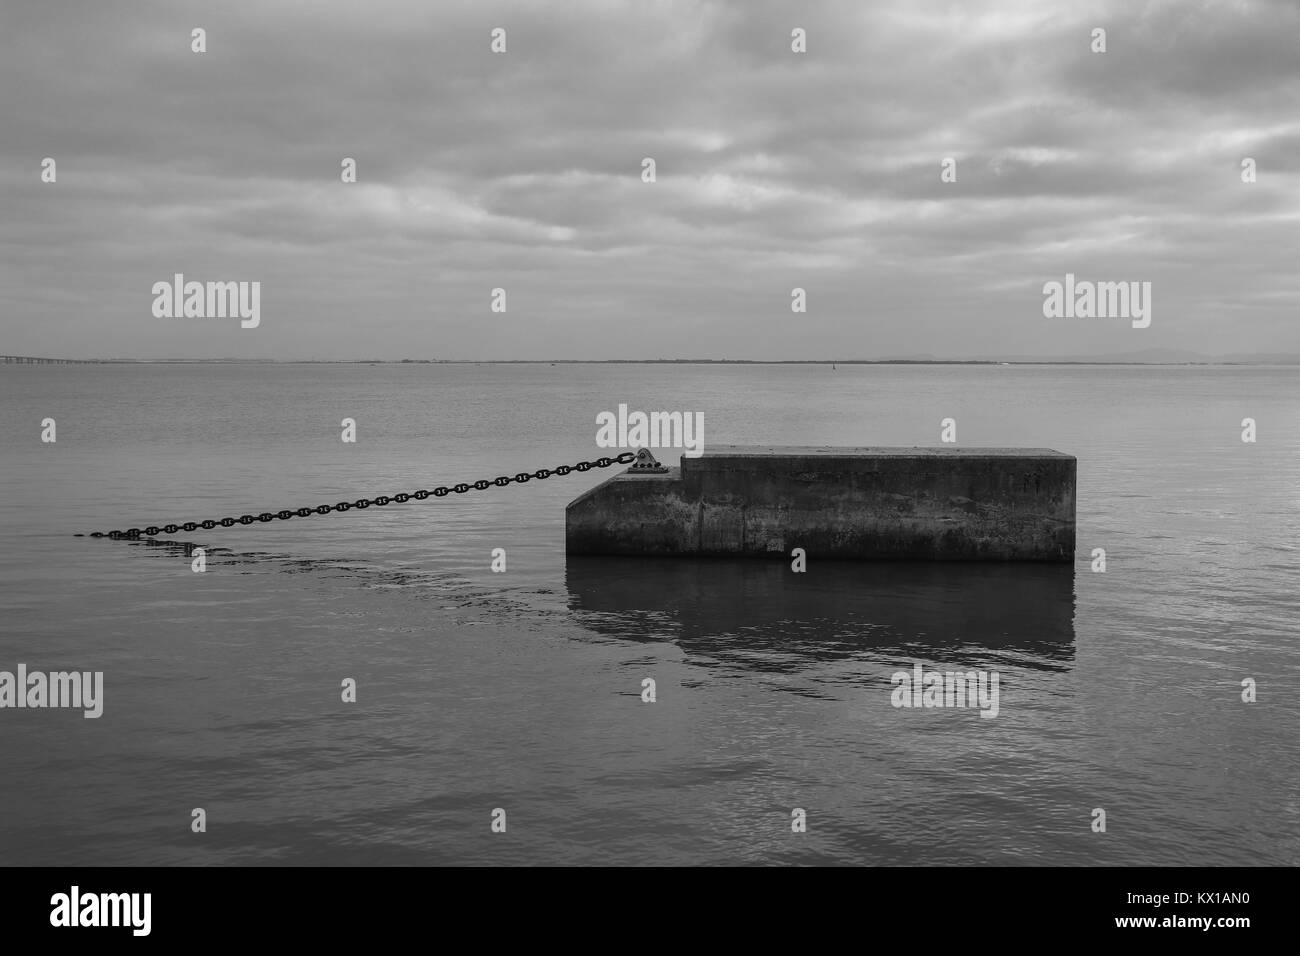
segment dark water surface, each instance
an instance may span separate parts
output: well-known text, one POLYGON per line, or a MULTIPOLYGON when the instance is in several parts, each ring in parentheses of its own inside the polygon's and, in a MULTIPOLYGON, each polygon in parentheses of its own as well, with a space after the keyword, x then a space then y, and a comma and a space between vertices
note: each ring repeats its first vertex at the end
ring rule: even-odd
POLYGON ((0 670, 103 670, 106 703, 98 721, 69 710, 0 710, 0 861, 7 863, 774 863, 1295 864, 1300 848, 1300 551, 1300 370, 1277 368, 497 365, 0 367, 0 670), (818 563, 796 576, 784 562, 565 559, 564 504, 615 470, 344 514, 194 533, 155 543, 74 538, 75 533, 331 503, 597 458, 595 415, 623 402, 633 409, 703 411, 707 444, 937 445, 941 418, 956 417, 960 445, 1048 446, 1079 457, 1079 552, 1075 567, 818 563), (894 709, 889 676, 918 662, 928 668, 997 670, 1001 711, 894 709), (208 549, 208 572, 192 574, 185 543, 208 549), (342 418, 358 420, 358 444, 339 441, 342 418), (791 808, 808 810, 808 833, 791 833, 791 808), (1107 549, 1107 573, 1089 571, 1091 548, 1107 549), (340 702, 342 678, 357 679, 358 703, 340 702), (1240 442, 1242 418, 1258 421, 1259 442, 1240 442), (489 831, 494 807, 507 809, 507 834, 489 831), (1242 704, 1240 682, 1258 680, 1258 703, 1242 704), (57 444, 39 442, 45 417, 57 419, 57 444), (207 810, 208 832, 190 832, 193 807, 207 810), (642 678, 657 680, 657 703, 641 703, 642 678), (507 550, 507 573, 489 571, 493 548, 507 550), (1107 833, 1090 831, 1094 807, 1107 810, 1107 833))

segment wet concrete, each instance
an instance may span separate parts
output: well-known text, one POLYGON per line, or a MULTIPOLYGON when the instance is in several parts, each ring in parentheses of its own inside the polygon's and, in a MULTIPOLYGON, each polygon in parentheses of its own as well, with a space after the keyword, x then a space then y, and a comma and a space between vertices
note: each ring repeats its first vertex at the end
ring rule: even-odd
POLYGON ((566 550, 573 555, 653 554, 771 556, 789 560, 793 548, 803 548, 809 559, 912 560, 1073 561, 1075 548, 1076 458, 1048 449, 936 447, 874 448, 715 446, 665 473, 626 472, 610 479, 571 502, 566 509, 566 550))

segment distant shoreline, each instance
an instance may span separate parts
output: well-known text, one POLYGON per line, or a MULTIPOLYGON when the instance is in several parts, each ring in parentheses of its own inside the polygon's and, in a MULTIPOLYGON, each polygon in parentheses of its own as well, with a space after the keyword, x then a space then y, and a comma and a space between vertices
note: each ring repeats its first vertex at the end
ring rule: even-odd
MULTIPOLYGON (((298 360, 224 358, 218 359, 45 359, 40 364, 157 365, 197 364, 208 365, 243 364, 272 365, 443 365, 450 364, 469 365, 528 364, 543 365, 596 364, 645 365, 885 365, 924 366, 928 365, 1033 366, 1111 366, 1292 367, 1300 365, 1300 359, 1287 356, 1275 361, 1194 360, 1172 361, 1131 361, 1096 359, 1067 360, 1063 359, 1042 360, 1024 359, 1002 360, 916 359, 832 359, 786 360, 693 359, 421 359, 386 360, 380 359, 298 360)), ((19 362, 0 363, 0 368, 28 364, 19 362)))

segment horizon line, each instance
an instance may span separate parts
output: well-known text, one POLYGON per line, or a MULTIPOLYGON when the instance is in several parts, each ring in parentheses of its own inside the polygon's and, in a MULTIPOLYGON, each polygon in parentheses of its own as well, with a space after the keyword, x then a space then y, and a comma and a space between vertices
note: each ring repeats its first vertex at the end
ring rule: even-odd
POLYGON ((19 356, 0 356, 0 365, 43 364, 452 364, 702 364, 915 365, 1125 365, 1148 366, 1287 366, 1300 364, 1300 356, 1284 355, 1273 361, 1216 358, 1168 360, 1131 360, 1094 358, 1010 359, 717 359, 710 358, 605 359, 468 359, 392 359, 370 358, 322 359, 244 358, 235 357, 203 358, 82 358, 19 356))

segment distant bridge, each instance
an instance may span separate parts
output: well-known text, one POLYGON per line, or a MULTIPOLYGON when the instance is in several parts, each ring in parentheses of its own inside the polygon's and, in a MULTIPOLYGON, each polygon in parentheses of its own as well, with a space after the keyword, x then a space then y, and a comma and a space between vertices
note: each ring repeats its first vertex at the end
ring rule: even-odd
POLYGON ((79 360, 59 358, 2 355, 0 361, 4 364, 99 364, 93 360, 79 360))

